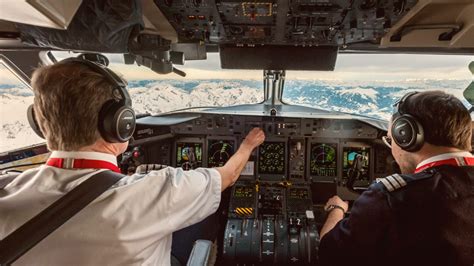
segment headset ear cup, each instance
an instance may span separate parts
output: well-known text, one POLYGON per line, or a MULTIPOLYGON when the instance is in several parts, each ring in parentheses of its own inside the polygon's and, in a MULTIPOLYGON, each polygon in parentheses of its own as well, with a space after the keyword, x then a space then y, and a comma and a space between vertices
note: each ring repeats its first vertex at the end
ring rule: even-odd
POLYGON ((122 143, 128 141, 132 136, 135 129, 135 114, 133 110, 122 103, 114 100, 110 100, 104 104, 99 114, 99 123, 98 127, 102 137, 107 141, 113 143, 122 143))
POLYGON ((42 138, 45 139, 44 135, 42 132, 36 119, 34 110, 33 105, 33 104, 29 106, 27 110, 27 118, 30 126, 37 135, 42 138))
POLYGON ((112 127, 113 121, 113 114, 114 114, 113 110, 114 106, 117 102, 114 100, 109 100, 103 105, 99 113, 98 128, 102 138, 108 142, 114 143, 118 142, 113 133, 113 125, 112 127))
POLYGON ((414 119, 415 124, 416 122, 417 128, 417 134, 416 141, 412 149, 414 150, 412 151, 418 151, 423 146, 425 141, 424 140, 424 129, 421 123, 416 119, 414 119))
POLYGON ((122 143, 127 141, 132 137, 135 130, 136 124, 136 120, 135 113, 133 109, 127 106, 125 106, 119 110, 116 115, 117 127, 116 126, 118 136, 122 143))
POLYGON ((416 118, 407 114, 405 114, 395 119, 392 123, 391 132, 392 137, 396 144, 404 150, 412 152, 417 151, 423 146, 424 142, 424 132, 423 127, 416 118))

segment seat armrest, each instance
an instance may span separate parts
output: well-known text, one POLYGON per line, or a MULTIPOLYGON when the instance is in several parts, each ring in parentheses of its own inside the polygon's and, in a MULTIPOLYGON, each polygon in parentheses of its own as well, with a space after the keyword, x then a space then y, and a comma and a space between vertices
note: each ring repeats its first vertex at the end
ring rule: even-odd
POLYGON ((187 263, 187 266, 206 266, 208 265, 212 247, 212 242, 208 240, 197 240, 194 244, 193 248, 190 255, 189 259, 187 263))

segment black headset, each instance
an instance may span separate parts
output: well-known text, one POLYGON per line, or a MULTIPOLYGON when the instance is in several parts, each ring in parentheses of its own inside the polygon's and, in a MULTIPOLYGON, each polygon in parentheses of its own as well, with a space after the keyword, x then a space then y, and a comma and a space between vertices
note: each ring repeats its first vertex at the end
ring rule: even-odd
MULTIPOLYGON (((80 55, 76 58, 68 58, 60 62, 76 62, 87 66, 107 79, 113 86, 113 94, 115 98, 104 103, 99 112, 98 128, 101 135, 107 142, 116 143, 122 143, 128 141, 132 136, 134 132, 136 124, 136 119, 134 110, 132 108, 132 102, 127 90, 127 83, 104 65, 87 60, 87 55, 80 55)), ((27 112, 28 120, 29 124, 36 134, 42 138, 45 138, 36 120, 33 105, 30 105, 27 112)))
POLYGON ((424 130, 422 125, 417 118, 409 114, 404 111, 404 105, 410 97, 418 93, 419 92, 410 92, 405 95, 398 101, 394 105, 396 111, 393 116, 391 128, 391 132, 392 138, 398 146, 407 151, 414 152, 419 150, 423 146, 424 142, 424 130))

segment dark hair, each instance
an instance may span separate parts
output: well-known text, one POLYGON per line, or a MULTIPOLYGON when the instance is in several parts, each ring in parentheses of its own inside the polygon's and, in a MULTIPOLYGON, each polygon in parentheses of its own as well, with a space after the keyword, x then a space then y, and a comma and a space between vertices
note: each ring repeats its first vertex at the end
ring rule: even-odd
POLYGON ((461 101, 454 96, 440 91, 427 91, 421 92, 409 97, 403 105, 403 112, 407 113, 415 117, 420 122, 424 129, 425 141, 433 145, 451 147, 455 147, 459 149, 471 151, 472 122, 469 112, 461 101))

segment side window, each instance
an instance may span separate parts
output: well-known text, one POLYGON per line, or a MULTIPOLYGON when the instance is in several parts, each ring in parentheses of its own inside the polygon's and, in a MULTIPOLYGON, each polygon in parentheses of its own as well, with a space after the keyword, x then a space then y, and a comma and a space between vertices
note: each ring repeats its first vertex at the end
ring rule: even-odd
POLYGON ((33 92, 25 85, 11 72, 0 62, 0 153, 18 149, 45 142, 45 141, 37 136, 29 126, 26 113, 29 105, 33 103, 33 92))

